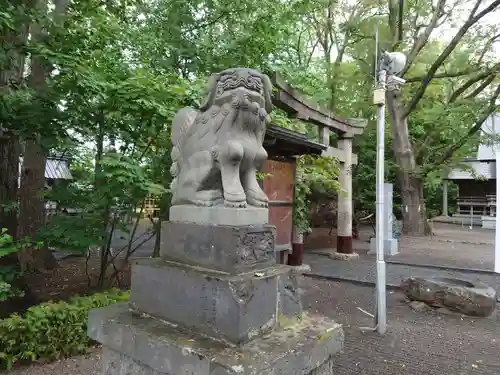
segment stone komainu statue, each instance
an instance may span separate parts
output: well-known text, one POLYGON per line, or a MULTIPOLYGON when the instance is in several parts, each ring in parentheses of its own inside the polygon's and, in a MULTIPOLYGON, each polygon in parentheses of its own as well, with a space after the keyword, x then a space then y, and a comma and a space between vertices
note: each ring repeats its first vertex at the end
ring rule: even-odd
POLYGON ((271 93, 272 85, 268 76, 252 69, 242 68, 234 68, 212 75, 207 86, 207 95, 199 110, 187 107, 180 110, 173 119, 172 130, 172 163, 171 172, 174 178, 171 186, 172 194, 172 205, 191 204, 206 206, 223 204, 230 207, 245 207, 249 205, 266 208, 269 200, 258 184, 256 173, 267 158, 267 151, 262 147, 267 125, 270 121, 269 114, 272 110, 271 93))

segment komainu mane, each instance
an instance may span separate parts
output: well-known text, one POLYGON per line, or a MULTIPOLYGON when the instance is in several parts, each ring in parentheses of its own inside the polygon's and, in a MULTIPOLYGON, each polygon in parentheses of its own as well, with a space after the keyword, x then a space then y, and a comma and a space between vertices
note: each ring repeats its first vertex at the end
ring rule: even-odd
POLYGON ((173 119, 172 130, 172 165, 171 172, 174 178, 171 188, 173 193, 172 205, 191 204, 203 206, 210 206, 223 204, 230 207, 244 207, 248 205, 266 208, 269 200, 258 184, 256 173, 267 158, 267 153, 262 146, 267 125, 270 121, 269 114, 272 110, 271 94, 272 86, 268 76, 252 69, 242 68, 234 68, 212 75, 207 86, 207 95, 199 110, 187 107, 180 110, 173 119))

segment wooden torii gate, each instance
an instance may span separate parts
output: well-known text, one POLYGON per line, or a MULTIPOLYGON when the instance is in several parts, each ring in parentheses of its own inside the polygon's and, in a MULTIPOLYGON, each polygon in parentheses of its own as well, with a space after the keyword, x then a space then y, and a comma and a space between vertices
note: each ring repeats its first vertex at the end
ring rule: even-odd
POLYGON ((276 73, 271 77, 276 90, 273 99, 273 104, 284 111, 291 117, 316 125, 318 129, 318 137, 320 142, 327 147, 322 156, 336 157, 340 163, 340 171, 339 182, 341 190, 338 196, 337 223, 337 252, 347 254, 353 253, 352 240, 352 221, 353 215, 352 192, 352 165, 357 165, 357 155, 352 153, 352 141, 354 136, 362 134, 367 124, 366 120, 344 118, 308 100, 305 95, 289 85, 282 76, 276 73), (331 145, 330 136, 332 132, 337 134, 337 146, 331 145))

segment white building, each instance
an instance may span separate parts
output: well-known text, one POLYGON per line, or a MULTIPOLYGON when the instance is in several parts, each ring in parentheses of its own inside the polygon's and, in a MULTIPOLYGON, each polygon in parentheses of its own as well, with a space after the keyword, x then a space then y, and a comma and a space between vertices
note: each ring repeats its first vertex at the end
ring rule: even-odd
POLYGON ((448 181, 452 181, 458 185, 459 193, 457 204, 457 211, 453 216, 473 225, 480 225, 486 228, 494 229, 495 225, 496 205, 496 176, 495 143, 499 146, 497 137, 500 137, 500 113, 494 113, 483 124, 481 128, 481 135, 486 135, 489 139, 485 142, 479 145, 476 155, 472 157, 464 159, 463 163, 467 168, 455 168, 450 171, 444 180, 443 189, 443 216, 448 216, 448 181))

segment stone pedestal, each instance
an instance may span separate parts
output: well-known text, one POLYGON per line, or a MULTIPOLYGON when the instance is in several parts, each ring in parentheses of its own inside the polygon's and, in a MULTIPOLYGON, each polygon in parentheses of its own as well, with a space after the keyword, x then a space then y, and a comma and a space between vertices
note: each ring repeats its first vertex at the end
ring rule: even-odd
POLYGON ((293 374, 334 375, 333 369, 334 355, 342 349, 343 341, 342 327, 330 320, 316 315, 304 316, 299 323, 277 329, 265 336, 258 337, 244 345, 236 346, 221 342, 202 336, 178 326, 145 315, 133 313, 125 303, 91 311, 89 317, 89 336, 103 344, 102 357, 102 375, 233 375, 241 374, 250 375, 289 375, 293 374))
POLYGON ((244 209, 237 209, 223 206, 205 207, 201 207, 189 205, 172 206, 169 211, 169 217, 171 221, 180 222, 188 222, 201 224, 222 225, 230 225, 234 226, 247 225, 259 225, 268 223, 268 208, 248 207, 244 209))
POLYGON ((162 223, 160 255, 162 259, 200 266, 215 270, 233 274, 251 269, 265 268, 275 264, 275 227, 271 225, 255 225, 235 226, 202 224, 170 221, 162 223))
MULTIPOLYGON (((275 263, 274 256, 275 228, 266 224, 232 226, 180 221, 165 223, 162 229, 161 258, 135 260, 132 266, 131 295, 129 304, 121 304, 91 311, 89 318, 89 336, 103 345, 102 374, 109 375, 143 374, 154 375, 296 374, 326 375, 333 374, 334 355, 342 349, 343 333, 341 326, 326 317, 304 313, 301 305, 300 269, 275 263)), ((206 208, 198 207, 201 217, 205 217, 202 211, 206 208)))
POLYGON ((302 313, 297 276, 291 267, 277 265, 260 271, 231 275, 158 259, 145 259, 134 262, 132 272, 130 306, 136 311, 166 321, 184 326, 194 331, 216 339, 238 344, 248 341, 254 337, 267 333, 279 325, 279 318, 295 319, 300 317, 302 313))

